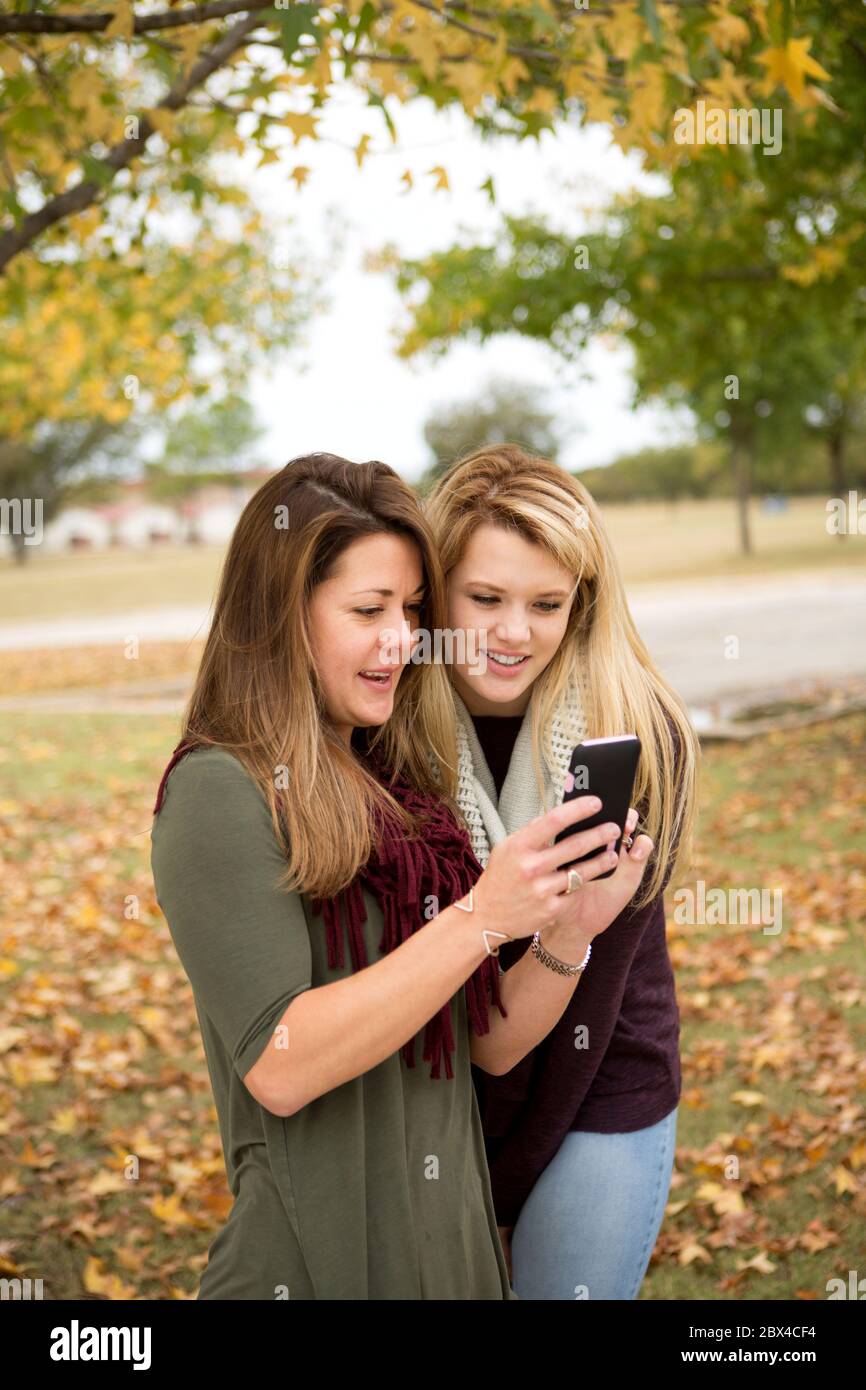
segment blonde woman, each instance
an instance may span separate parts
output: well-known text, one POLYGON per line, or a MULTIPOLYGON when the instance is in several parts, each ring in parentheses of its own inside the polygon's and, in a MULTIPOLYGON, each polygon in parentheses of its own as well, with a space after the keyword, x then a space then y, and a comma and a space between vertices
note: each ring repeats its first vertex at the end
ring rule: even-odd
MULTIPOLYGON (((673 1163, 680 1074, 675 984, 666 943, 662 889, 687 852, 694 818, 699 747, 684 706, 651 660, 629 613, 619 570, 597 506, 582 485, 554 464, 506 444, 477 451, 451 466, 425 504, 448 584, 448 625, 487 653, 486 663, 453 663, 451 674, 458 733, 458 798, 478 860, 485 865, 503 839, 561 800, 571 749, 584 738, 637 732, 643 748, 634 799, 657 849, 638 892, 594 945, 592 959, 543 1040, 505 1075, 473 1074, 481 1109, 497 1219, 520 1299, 635 1299, 661 1224, 673 1163)), ((528 941, 502 946, 503 998, 511 970, 525 961, 528 941)), ((602 910, 613 879, 580 890, 589 917, 602 910)))
MULTIPOLYGON (((529 961, 509 974, 507 1012, 499 994, 498 944, 543 930, 552 951, 568 956, 608 926, 639 885, 652 843, 643 836, 618 866, 604 903, 588 918, 551 839, 594 809, 588 796, 554 809, 508 838, 481 872, 453 799, 454 779, 434 780, 427 757, 454 768, 451 693, 443 665, 410 663, 401 649, 382 655, 381 630, 442 629, 445 586, 421 507, 410 487, 382 462, 358 464, 322 453, 295 460, 267 481, 243 510, 227 554, 210 630, 179 743, 158 787, 151 860, 157 896, 194 994, 234 1206, 211 1247, 199 1299, 509 1299, 513 1296, 495 1218, 470 1064, 495 1074, 514 1065, 552 1026, 573 986, 529 961)), ((574 852, 592 852, 587 878, 608 868, 605 831, 577 829, 574 852)))

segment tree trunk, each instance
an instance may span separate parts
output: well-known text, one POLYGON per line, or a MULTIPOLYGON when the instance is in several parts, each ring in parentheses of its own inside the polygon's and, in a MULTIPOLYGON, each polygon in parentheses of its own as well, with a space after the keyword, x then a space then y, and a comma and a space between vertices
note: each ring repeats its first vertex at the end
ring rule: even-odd
MULTIPOLYGON (((846 497, 844 455, 844 433, 841 427, 834 430, 828 439, 830 481, 834 495, 844 501, 846 497)), ((838 539, 844 542, 847 528, 840 528, 836 533, 838 539)))
POLYGON ((749 508, 751 483, 751 461, 746 440, 735 438, 732 443, 731 458, 733 469, 738 518, 738 524, 741 554, 752 555, 749 508))
POLYGON ((29 548, 25 543, 25 539, 23 535, 13 531, 9 538, 12 546, 13 554, 13 558, 16 565, 24 565, 28 557, 27 553, 29 548))

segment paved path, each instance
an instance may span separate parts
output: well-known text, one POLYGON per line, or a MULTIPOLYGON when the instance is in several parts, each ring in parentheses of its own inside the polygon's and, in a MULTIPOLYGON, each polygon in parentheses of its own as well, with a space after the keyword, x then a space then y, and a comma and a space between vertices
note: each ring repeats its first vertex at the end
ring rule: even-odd
POLYGON ((202 607, 172 607, 161 609, 146 608, 118 614, 74 617, 28 622, 0 623, 0 650, 31 650, 86 645, 122 645, 133 635, 141 641, 186 641, 206 635, 210 619, 209 609, 202 607))
POLYGON ((633 616, 651 653, 661 669, 691 705, 700 705, 729 695, 763 690, 796 682, 866 674, 866 564, 863 569, 748 580, 636 589, 630 599, 633 616), (726 651, 738 650, 729 640, 736 637, 739 656, 726 656, 726 651))
MULTIPOLYGON (((661 669, 694 710, 730 696, 757 693, 795 683, 866 675, 866 562, 862 568, 747 579, 686 582, 638 586, 630 590, 630 606, 641 635, 661 669)), ((209 610, 197 607, 162 609, 144 609, 121 614, 0 625, 0 651, 120 643, 135 635, 141 642, 161 640, 187 641, 207 634, 209 610)), ((185 687, 169 681, 150 688, 116 692, 96 700, 79 691, 0 700, 0 707, 35 707, 46 701, 69 708, 95 707, 169 713, 181 707, 185 687)), ((2 658, 0 654, 0 688, 2 692, 2 658)))

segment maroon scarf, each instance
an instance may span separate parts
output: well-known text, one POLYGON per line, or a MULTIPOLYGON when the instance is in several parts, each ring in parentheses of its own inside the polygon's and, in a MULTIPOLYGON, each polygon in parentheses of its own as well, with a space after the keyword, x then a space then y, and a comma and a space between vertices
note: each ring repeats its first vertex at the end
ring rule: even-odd
MULTIPOLYGON (((411 841, 390 812, 384 816, 377 808, 373 852, 353 882, 333 899, 311 899, 313 916, 319 916, 324 908, 328 965, 332 970, 344 965, 344 930, 354 972, 368 965, 362 929, 367 917, 362 891, 365 887, 379 902, 385 923, 379 945, 380 955, 392 951, 426 923, 424 912, 429 897, 439 900, 434 906, 438 912, 467 894, 483 870, 471 847, 469 833, 459 825, 438 797, 419 791, 403 778, 391 779, 375 752, 366 759, 369 771, 407 811, 425 821, 418 839, 411 841)), ((471 1028, 479 1035, 489 1032, 488 996, 506 1018, 499 996, 499 967, 496 957, 487 957, 464 984, 471 1028)), ((431 1079, 439 1079, 443 1050, 447 1079, 454 1078, 450 1055, 454 1050, 449 1000, 426 1025, 422 1058, 431 1061, 431 1079)), ((168 776, 177 762, 198 744, 182 741, 174 751, 159 785, 153 814, 159 813, 168 776)), ((400 1049, 407 1066, 415 1067, 414 1037, 400 1049)))

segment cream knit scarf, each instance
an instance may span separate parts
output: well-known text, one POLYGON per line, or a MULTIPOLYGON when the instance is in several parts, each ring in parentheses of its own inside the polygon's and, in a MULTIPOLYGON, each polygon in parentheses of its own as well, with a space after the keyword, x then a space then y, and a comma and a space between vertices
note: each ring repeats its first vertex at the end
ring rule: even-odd
POLYGON ((546 806, 540 803, 533 763, 531 737, 532 713, 536 694, 534 690, 515 742, 507 774, 499 798, 469 712, 458 692, 452 688, 457 717, 458 763, 457 799, 468 826, 473 850, 481 865, 486 868, 492 847, 529 821, 561 802, 572 749, 587 735, 588 727, 580 689, 574 684, 555 712, 550 731, 550 748, 543 750, 542 759, 546 806))

